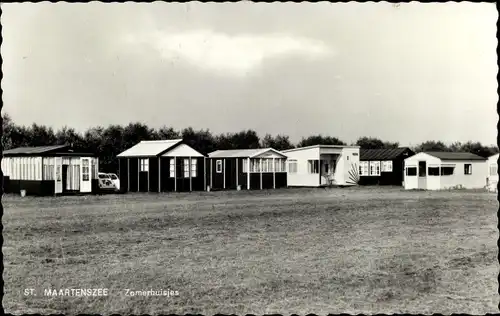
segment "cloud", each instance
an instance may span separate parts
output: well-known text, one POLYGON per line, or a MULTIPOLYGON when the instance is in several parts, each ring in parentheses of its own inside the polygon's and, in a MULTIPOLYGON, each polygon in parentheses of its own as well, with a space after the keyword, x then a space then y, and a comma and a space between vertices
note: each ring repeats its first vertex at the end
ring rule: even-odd
POLYGON ((157 32, 150 36, 138 38, 130 36, 126 39, 128 43, 146 42, 153 46, 161 54, 162 58, 173 60, 181 58, 192 64, 207 70, 216 71, 221 71, 235 75, 245 74, 259 66, 267 59, 291 54, 311 59, 323 57, 332 53, 331 49, 321 41, 276 34, 272 35, 253 35, 249 34, 239 35, 229 35, 212 31, 197 30, 188 32, 172 33, 157 32))

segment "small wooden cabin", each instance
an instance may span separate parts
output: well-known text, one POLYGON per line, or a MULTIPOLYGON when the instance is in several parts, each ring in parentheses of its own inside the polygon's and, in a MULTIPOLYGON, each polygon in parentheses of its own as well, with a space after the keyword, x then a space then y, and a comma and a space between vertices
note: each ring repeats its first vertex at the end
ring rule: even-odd
POLYGON ((206 186, 205 181, 205 156, 186 144, 184 144, 182 139, 176 139, 174 140, 165 140, 143 141, 128 149, 118 155, 119 163, 120 190, 126 192, 175 192, 198 191, 205 190, 206 186))
POLYGON ((405 159, 405 170, 404 189, 411 189, 437 190, 446 189, 450 189, 458 187, 468 189, 479 189, 487 187, 488 168, 487 159, 471 153, 465 152, 422 152, 405 159))
POLYGON ((21 147, 4 151, 1 165, 4 177, 4 191, 7 193, 18 193, 22 190, 25 190, 27 195, 35 195, 44 196, 68 194, 97 192, 98 186, 97 178, 99 161, 95 155, 87 153, 78 153, 68 145, 57 145, 55 146, 21 147))
POLYGON ((282 153, 272 148, 266 148, 264 149, 217 150, 209 154, 207 165, 207 183, 210 189, 220 190, 229 189, 269 189, 287 187, 286 156, 282 153))
POLYGON ((360 149, 360 161, 359 172, 360 178, 359 185, 393 185, 402 186, 404 178, 404 160, 409 157, 413 156, 415 154, 409 147, 400 147, 402 148, 384 149, 360 149))

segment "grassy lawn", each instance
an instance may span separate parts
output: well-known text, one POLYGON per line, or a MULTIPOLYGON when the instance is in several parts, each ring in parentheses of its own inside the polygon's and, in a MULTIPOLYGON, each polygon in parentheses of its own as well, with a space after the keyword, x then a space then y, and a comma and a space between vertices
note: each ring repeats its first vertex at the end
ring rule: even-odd
POLYGON ((169 313, 234 314, 381 313, 457 313, 480 314, 498 312, 497 203, 495 194, 477 191, 450 191, 438 192, 404 191, 398 188, 367 188, 341 189, 291 189, 256 192, 212 192, 177 194, 142 194, 49 198, 4 196, 3 237, 5 295, 2 302, 7 313, 51 313, 148 314, 169 313), (109 288, 109 297, 43 297, 44 288, 109 288), (125 296, 125 290, 171 289, 180 293, 174 297, 125 296), (23 296, 24 288, 35 288, 38 296, 23 296))

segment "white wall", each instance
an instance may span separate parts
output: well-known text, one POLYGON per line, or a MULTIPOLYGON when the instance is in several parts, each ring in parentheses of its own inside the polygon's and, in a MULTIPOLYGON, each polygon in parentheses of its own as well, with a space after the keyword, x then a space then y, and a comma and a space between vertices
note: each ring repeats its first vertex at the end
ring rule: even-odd
POLYGON ((440 184, 441 189, 447 189, 455 186, 460 185, 468 189, 474 189, 485 188, 487 184, 487 163, 484 161, 444 161, 443 164, 455 164, 454 174, 449 176, 441 176, 440 179, 441 183, 440 184), (468 175, 464 174, 464 164, 472 164, 472 174, 468 175))
MULTIPOLYGON (((441 161, 440 159, 430 155, 423 153, 419 153, 417 154, 405 159, 404 162, 405 169, 404 172, 404 189, 417 189, 419 188, 419 179, 418 174, 419 174, 418 165, 418 161, 426 161, 427 168, 430 165, 440 165, 441 161), (414 176, 406 176, 406 169, 409 167, 417 167, 417 174, 414 176)), ((439 180, 434 177, 427 177, 426 179, 429 184, 428 186, 424 187, 420 187, 427 190, 430 185, 429 189, 433 189, 434 185, 436 188, 435 189, 439 188, 439 180)))
POLYGON ((319 174, 310 174, 308 171, 308 160, 319 160, 320 158, 319 150, 318 146, 313 148, 309 148, 289 151, 283 153, 288 157, 287 168, 287 178, 288 186, 305 186, 316 187, 320 185, 320 178, 319 174), (290 173, 288 168, 288 164, 292 161, 290 160, 297 160, 297 173, 290 173))
POLYGON ((498 171, 498 164, 499 154, 494 155, 489 157, 487 162, 488 176, 488 189, 491 190, 496 191, 499 178, 498 171), (495 171, 494 169, 496 169, 496 173, 495 171))
POLYGON ((348 183, 350 180, 349 172, 352 168, 354 173, 359 175, 359 148, 342 148, 342 154, 338 162, 343 166, 339 171, 339 180, 337 183, 341 185, 351 185, 348 183))

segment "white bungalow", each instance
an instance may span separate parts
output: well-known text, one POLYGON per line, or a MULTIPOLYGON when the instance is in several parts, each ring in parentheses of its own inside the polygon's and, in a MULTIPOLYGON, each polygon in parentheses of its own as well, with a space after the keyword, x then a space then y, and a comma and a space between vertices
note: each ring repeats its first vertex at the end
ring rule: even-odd
POLYGON ((288 178, 287 182, 289 187, 318 187, 332 185, 348 186, 357 184, 359 177, 359 158, 360 146, 322 145, 315 145, 281 151, 288 156, 288 178))
POLYGON ((498 181, 499 177, 498 172, 498 163, 499 155, 498 153, 489 157, 487 162, 488 164, 488 190, 495 192, 497 192, 498 181))
POLYGON ((476 189, 486 187, 487 172, 486 163, 487 159, 471 153, 463 152, 422 152, 405 159, 405 168, 404 189, 417 189, 436 190, 453 188, 458 187, 469 189, 476 189))

